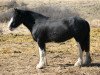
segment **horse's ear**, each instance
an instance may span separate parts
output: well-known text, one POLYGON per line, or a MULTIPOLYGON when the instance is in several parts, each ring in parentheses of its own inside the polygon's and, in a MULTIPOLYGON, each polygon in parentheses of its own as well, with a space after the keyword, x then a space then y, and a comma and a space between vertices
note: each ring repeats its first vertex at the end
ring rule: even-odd
POLYGON ((18 9, 16 8, 13 9, 15 10, 13 11, 18 12, 18 9))
POLYGON ((14 8, 15 11, 17 8, 14 8))

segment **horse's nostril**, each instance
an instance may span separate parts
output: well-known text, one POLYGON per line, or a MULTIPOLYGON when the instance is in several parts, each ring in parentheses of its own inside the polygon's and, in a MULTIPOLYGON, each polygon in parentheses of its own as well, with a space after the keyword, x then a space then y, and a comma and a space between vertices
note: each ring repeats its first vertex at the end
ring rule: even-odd
POLYGON ((12 31, 15 29, 10 27, 9 26, 9 30, 12 31))

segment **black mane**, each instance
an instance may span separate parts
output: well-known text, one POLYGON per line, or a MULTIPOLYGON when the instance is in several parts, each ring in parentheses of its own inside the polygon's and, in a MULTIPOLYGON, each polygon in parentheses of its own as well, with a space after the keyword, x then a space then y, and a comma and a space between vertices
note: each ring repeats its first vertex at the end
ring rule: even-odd
POLYGON ((20 11, 24 13, 32 15, 35 19, 44 19, 42 18, 47 19, 50 17, 48 17, 36 12, 28 10, 23 10, 17 9, 20 11))
POLYGON ((29 11, 26 11, 29 12, 31 12, 33 16, 36 18, 43 18, 48 19, 49 17, 43 15, 32 11, 33 12, 29 11))

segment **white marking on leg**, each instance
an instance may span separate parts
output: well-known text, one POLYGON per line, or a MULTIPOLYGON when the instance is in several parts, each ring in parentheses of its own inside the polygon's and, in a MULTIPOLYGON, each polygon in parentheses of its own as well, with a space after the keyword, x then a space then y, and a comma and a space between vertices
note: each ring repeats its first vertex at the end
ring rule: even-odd
POLYGON ((86 52, 86 59, 84 64, 87 65, 91 63, 91 59, 90 54, 89 52, 86 52))
POLYGON ((39 69, 43 68, 46 64, 46 57, 45 59, 46 54, 45 51, 40 48, 39 49, 40 59, 38 65, 37 64, 36 68, 39 69))
POLYGON ((80 66, 78 67, 82 66, 83 61, 82 56, 83 56, 83 52, 79 43, 78 42, 79 52, 79 57, 77 61, 74 65, 75 66, 80 66))
POLYGON ((13 21, 13 17, 12 17, 9 22, 8 25, 9 28, 10 26, 13 21))

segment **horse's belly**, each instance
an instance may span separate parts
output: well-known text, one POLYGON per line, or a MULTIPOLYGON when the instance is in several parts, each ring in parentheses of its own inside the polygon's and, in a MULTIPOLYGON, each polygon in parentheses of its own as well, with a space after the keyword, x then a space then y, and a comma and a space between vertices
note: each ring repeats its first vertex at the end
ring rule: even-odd
POLYGON ((68 33, 56 34, 57 33, 50 35, 48 40, 50 41, 59 42, 63 42, 73 37, 72 36, 72 35, 68 33))

